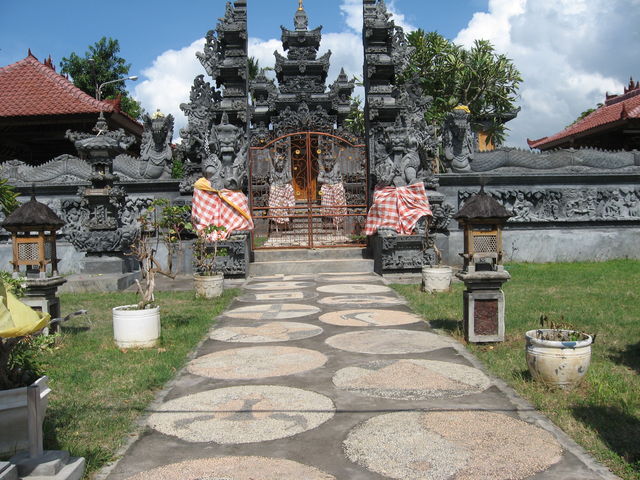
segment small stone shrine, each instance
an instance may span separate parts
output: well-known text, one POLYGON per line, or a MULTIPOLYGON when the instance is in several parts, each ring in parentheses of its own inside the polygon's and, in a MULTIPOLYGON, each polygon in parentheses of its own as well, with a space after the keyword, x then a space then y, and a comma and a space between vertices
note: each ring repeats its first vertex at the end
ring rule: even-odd
POLYGON ((13 265, 13 274, 16 278, 20 275, 20 266, 26 266, 26 284, 25 295, 22 302, 36 309, 50 314, 52 318, 60 317, 60 303, 57 294, 57 289, 67 281, 58 274, 58 262, 56 244, 56 231, 63 227, 65 222, 61 219, 46 205, 37 201, 34 194, 31 200, 22 205, 13 212, 2 222, 2 227, 12 233, 13 265))
POLYGON ((80 186, 78 192, 80 200, 76 221, 67 230, 67 236, 76 249, 87 253, 84 269, 85 273, 109 273, 122 274, 130 270, 129 262, 124 256, 136 235, 137 224, 124 224, 120 213, 126 204, 127 194, 123 187, 114 185, 119 178, 113 171, 113 159, 135 140, 121 129, 114 131, 110 131, 101 113, 92 133, 76 132, 67 131, 67 138, 73 142, 81 158, 91 166, 90 187, 80 186))
POLYGON ((475 343, 504 341, 505 329, 504 319, 505 301, 502 285, 511 278, 502 265, 503 250, 502 243, 502 229, 506 221, 513 215, 482 189, 481 191, 467 200, 462 208, 453 216, 464 230, 464 266, 462 271, 455 275, 465 283, 466 290, 463 295, 464 317, 464 334, 467 341, 475 343))

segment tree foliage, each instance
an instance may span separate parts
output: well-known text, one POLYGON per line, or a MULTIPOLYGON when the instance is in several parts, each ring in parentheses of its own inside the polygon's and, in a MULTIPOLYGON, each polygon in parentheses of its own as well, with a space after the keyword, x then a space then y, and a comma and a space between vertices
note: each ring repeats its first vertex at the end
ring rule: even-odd
POLYGON ((426 113, 426 120, 433 124, 441 124, 445 115, 458 105, 465 105, 470 108, 473 122, 477 124, 480 120, 491 122, 488 133, 491 139, 499 143, 503 142, 505 129, 502 118, 516 110, 515 103, 519 86, 522 79, 519 72, 508 57, 496 53, 491 43, 485 40, 476 40, 473 46, 468 50, 451 42, 436 32, 425 33, 422 29, 407 34, 408 43, 414 48, 408 67, 401 77, 405 80, 417 74, 420 79, 424 93, 433 97, 433 103, 426 113))
MULTIPOLYGON (((75 86, 79 88, 88 94, 95 97, 99 85, 111 81, 124 78, 129 75, 130 65, 126 60, 119 56, 120 47, 117 39, 102 37, 98 42, 89 46, 83 57, 73 52, 68 57, 64 57, 60 63, 61 73, 69 75, 75 86)), ((124 81, 105 85, 101 91, 101 99, 112 99, 121 97, 121 109, 134 118, 140 118, 143 112, 139 102, 130 97, 124 81)))

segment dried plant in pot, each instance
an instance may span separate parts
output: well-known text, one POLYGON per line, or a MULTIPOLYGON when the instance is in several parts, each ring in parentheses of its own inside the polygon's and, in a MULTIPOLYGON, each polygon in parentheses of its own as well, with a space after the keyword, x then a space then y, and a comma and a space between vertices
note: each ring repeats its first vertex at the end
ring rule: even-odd
POLYGON ((196 239, 193 244, 194 278, 194 285, 197 298, 205 298, 209 299, 218 297, 222 294, 224 277, 223 273, 219 270, 217 258, 226 255, 226 249, 220 249, 218 245, 219 234, 227 230, 224 226, 210 225, 198 231, 196 239))
POLYGON ((529 370, 533 378, 546 384, 564 389, 570 389, 579 384, 587 371, 591 360, 591 346, 597 337, 578 330, 571 325, 564 323, 562 316, 559 322, 550 321, 547 315, 540 315, 540 328, 526 332, 526 359, 529 370))
POLYGON ((192 227, 186 219, 190 210, 188 206, 172 206, 166 199, 157 199, 145 210, 138 220, 139 228, 135 239, 131 246, 131 254, 139 261, 141 278, 136 282, 140 299, 137 304, 120 306, 112 308, 113 318, 114 338, 117 346, 121 348, 146 348, 156 346, 159 340, 161 331, 160 316, 160 307, 156 304, 154 295, 157 274, 174 279, 173 259, 177 251, 181 248, 182 235, 192 227), (159 249, 163 244, 167 252, 167 260, 163 263, 158 258, 159 249))

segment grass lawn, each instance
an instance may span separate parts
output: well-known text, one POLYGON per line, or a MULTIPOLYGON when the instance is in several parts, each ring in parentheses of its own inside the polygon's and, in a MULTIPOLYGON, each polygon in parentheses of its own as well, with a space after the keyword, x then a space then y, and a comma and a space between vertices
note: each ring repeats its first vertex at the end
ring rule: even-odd
MULTIPOLYGON (((506 302, 506 342, 489 345, 467 345, 493 374, 503 379, 616 474, 625 479, 640 480, 640 261, 621 260, 599 263, 528 264, 513 264, 506 266, 513 278, 504 287, 506 302), (564 321, 588 333, 597 333, 597 339, 593 349, 591 366, 582 384, 572 392, 551 389, 532 381, 527 369, 524 350, 524 331, 537 328, 539 316, 544 313, 555 320, 564 315, 564 321)), ((395 289, 409 300, 414 310, 422 314, 433 326, 461 339, 462 299, 463 285, 457 282, 450 293, 433 295, 423 294, 416 285, 394 285, 395 289)))
POLYGON ((62 314, 82 308, 89 310, 89 318, 76 318, 64 325, 56 346, 39 352, 37 358, 43 372, 51 378, 50 384, 53 391, 45 419, 45 449, 61 449, 86 458, 88 476, 110 461, 129 433, 135 430, 135 420, 142 414, 157 392, 185 363, 187 355, 205 335, 213 320, 230 302, 239 290, 227 290, 219 300, 195 299, 193 292, 157 292, 157 301, 161 307, 162 341, 157 349, 119 351, 113 343, 111 307, 135 303, 135 293, 83 294, 61 294, 62 314))

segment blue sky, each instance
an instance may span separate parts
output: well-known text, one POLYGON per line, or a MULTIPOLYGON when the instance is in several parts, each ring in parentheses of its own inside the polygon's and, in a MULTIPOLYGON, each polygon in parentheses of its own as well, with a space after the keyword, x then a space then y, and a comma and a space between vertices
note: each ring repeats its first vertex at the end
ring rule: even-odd
MULTIPOLYGON (((579 113, 603 100, 605 92, 620 92, 631 74, 640 79, 640 71, 636 47, 640 42, 640 0, 388 0, 387 4, 395 15, 396 22, 408 29, 436 30, 460 44, 470 45, 475 37, 492 40, 498 50, 512 58, 524 77, 519 100, 523 112, 510 125, 512 131, 507 143, 524 147, 526 139, 551 135, 571 122, 579 113)), ((225 0, 187 0, 180 5, 172 1, 111 0, 107 2, 23 0, 0 0, 0 67, 25 58, 28 47, 41 60, 51 55, 56 65, 72 51, 81 54, 103 35, 117 38, 121 46, 121 54, 132 66, 130 73, 141 77, 128 87, 148 111, 161 110, 175 115, 177 128, 185 123, 178 105, 186 100, 193 77, 204 72, 193 56, 201 48, 206 31, 215 27, 217 20, 224 12, 225 0)), ((331 82, 342 65, 351 74, 360 74, 362 57, 358 15, 361 10, 361 0, 304 0, 313 27, 322 24, 324 35, 322 49, 332 49, 331 82)), ((279 45, 280 25, 291 26, 298 0, 249 0, 250 53, 266 65, 272 62, 273 52, 279 45)))

